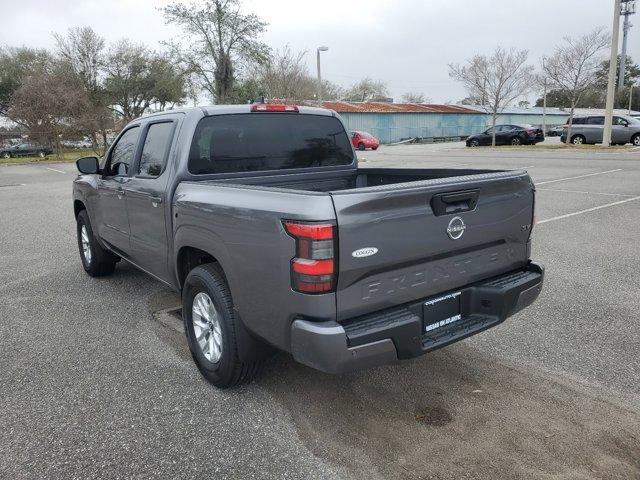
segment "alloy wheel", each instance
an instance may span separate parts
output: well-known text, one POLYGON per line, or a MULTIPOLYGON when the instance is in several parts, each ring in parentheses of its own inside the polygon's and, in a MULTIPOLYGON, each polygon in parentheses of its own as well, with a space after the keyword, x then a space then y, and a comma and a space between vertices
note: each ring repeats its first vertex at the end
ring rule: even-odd
POLYGON ((81 241, 83 253, 87 265, 90 265, 92 257, 91 247, 88 232, 86 226, 82 224, 81 231, 81 241))
POLYGON ((195 337, 204 357, 212 363, 217 363, 220 359, 222 355, 222 333, 219 318, 219 314, 208 294, 204 292, 200 292, 193 298, 192 309, 192 319, 195 337))

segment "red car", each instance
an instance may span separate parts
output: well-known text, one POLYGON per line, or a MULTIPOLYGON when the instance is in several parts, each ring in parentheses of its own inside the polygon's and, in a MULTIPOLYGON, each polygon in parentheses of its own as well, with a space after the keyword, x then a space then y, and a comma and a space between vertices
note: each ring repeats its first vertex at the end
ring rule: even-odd
POLYGON ((380 143, 378 139, 372 135, 366 132, 360 131, 351 131, 351 137, 352 145, 359 150, 364 150, 368 148, 375 150, 377 149, 380 143))

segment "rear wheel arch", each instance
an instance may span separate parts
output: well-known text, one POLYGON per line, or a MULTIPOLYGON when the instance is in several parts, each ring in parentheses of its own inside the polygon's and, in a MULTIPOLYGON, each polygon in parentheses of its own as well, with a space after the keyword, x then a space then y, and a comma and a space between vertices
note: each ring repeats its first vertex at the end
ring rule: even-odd
POLYGON ((176 259, 176 271, 180 288, 182 289, 189 272, 200 265, 211 264, 216 268, 228 284, 228 280, 220 263, 215 256, 208 252, 192 246, 184 246, 179 249, 176 259))

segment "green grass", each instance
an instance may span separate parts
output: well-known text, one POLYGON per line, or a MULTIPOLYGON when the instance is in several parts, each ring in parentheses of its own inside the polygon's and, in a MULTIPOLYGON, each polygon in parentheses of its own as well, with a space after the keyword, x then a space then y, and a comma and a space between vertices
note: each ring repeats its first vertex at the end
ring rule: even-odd
POLYGON ((99 154, 90 149, 66 149, 43 158, 40 158, 35 156, 6 158, 0 158, 0 164, 19 164, 42 163, 74 162, 81 157, 90 156, 99 156, 99 154))

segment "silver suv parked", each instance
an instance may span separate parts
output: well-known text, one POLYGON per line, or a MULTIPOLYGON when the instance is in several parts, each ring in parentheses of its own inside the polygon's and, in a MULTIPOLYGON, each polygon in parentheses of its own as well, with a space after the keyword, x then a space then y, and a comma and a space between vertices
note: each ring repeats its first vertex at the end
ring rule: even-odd
MULTIPOLYGON (((571 143, 576 144, 592 144, 601 143, 603 138, 604 122, 604 116, 600 115, 593 115, 589 116, 574 117, 571 132, 571 143)), ((617 145, 623 145, 627 143, 632 143, 633 145, 640 146, 640 120, 631 116, 623 115, 614 115, 612 129, 612 144, 617 145)), ((568 127, 565 126, 561 138, 562 143, 566 141, 568 127)))

